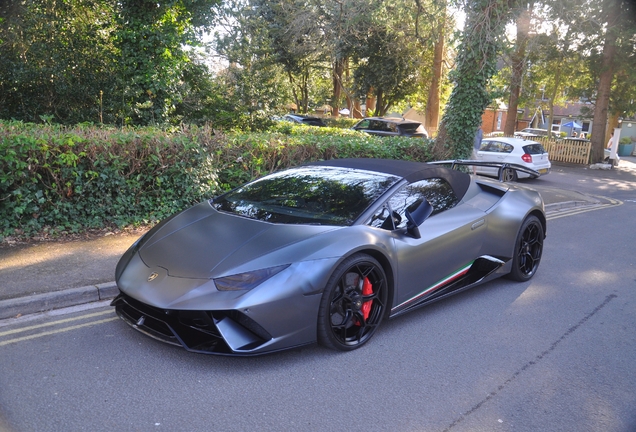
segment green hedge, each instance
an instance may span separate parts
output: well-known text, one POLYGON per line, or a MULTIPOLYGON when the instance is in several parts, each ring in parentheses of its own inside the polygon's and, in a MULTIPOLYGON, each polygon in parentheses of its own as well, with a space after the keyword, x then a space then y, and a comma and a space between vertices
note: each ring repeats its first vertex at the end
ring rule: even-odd
POLYGON ((269 172, 315 160, 352 157, 367 157, 429 161, 429 141, 409 138, 377 138, 346 129, 309 127, 280 124, 268 132, 227 134, 204 127, 189 126, 171 130, 150 128, 136 129, 101 128, 88 125, 69 127, 0 121, 0 237, 29 237, 45 231, 50 235, 115 225, 119 227, 152 224, 195 203, 216 195, 269 172))

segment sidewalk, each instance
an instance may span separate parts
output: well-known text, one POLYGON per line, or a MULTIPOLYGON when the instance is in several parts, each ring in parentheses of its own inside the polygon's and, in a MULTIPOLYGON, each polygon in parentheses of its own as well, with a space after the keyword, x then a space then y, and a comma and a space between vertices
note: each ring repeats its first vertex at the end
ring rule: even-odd
MULTIPOLYGON (((138 232, 133 234, 123 233, 116 233, 92 239, 60 242, 50 242, 13 246, 0 243, 0 320, 4 319, 113 298, 118 291, 114 281, 115 266, 123 253, 142 233, 138 232)), ((538 190, 543 197, 548 215, 557 213, 571 208, 607 204, 606 200, 574 191, 544 186, 525 181, 522 186, 538 190)), ((613 179, 619 179, 627 175, 636 178, 636 157, 624 157, 619 166, 611 170, 591 170, 586 166, 553 164, 553 171, 613 179)))

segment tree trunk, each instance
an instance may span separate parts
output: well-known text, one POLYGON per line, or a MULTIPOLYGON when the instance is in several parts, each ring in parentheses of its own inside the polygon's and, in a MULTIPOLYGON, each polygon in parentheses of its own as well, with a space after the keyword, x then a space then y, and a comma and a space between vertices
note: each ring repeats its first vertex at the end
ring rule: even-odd
MULTIPOLYGON (((557 96, 558 92, 561 87, 561 83, 563 74, 561 68, 557 68, 555 75, 554 82, 554 86, 550 95, 548 99, 548 112, 549 110, 548 119, 549 127, 548 131, 551 131, 554 114, 554 102, 557 96)), ((548 136, 552 137, 551 136, 550 132, 548 136)))
POLYGON ((606 144, 605 138, 612 79, 614 74, 614 59, 617 48, 616 44, 617 40, 616 25, 619 15, 619 6, 615 0, 606 0, 604 3, 604 10, 607 14, 607 30, 603 50, 601 64, 601 72, 599 78, 599 83, 597 89, 597 97, 595 106, 591 140, 592 144, 592 163, 597 163, 602 161, 604 156, 604 148, 606 144))
POLYGON ((360 101, 356 98, 353 103, 352 117, 357 119, 361 119, 363 116, 361 110, 361 106, 360 101))
POLYGON ((308 112, 308 105, 309 95, 308 97, 309 91, 308 87, 309 77, 309 72, 303 72, 301 76, 301 87, 300 89, 302 97, 302 112, 306 115, 308 112))
POLYGON ((529 2, 526 9, 522 10, 517 19, 517 34, 516 49, 512 57, 512 74, 510 86, 510 94, 508 108, 508 112, 504 129, 504 135, 511 136, 514 134, 516 126, 518 104, 524 70, 525 60, 525 53, 527 44, 530 25, 530 20, 532 13, 533 3, 529 2))
POLYGON ((384 115, 383 110, 384 101, 383 99, 383 95, 382 91, 376 90, 376 107, 374 115, 377 116, 382 116, 384 115))
POLYGON ((428 97, 425 114, 425 125, 430 137, 437 132, 439 125, 439 115, 440 93, 443 59, 445 36, 444 32, 445 20, 442 20, 438 25, 438 38, 435 44, 434 50, 433 73, 431 84, 429 88, 428 97))
POLYGON ((366 117, 369 117, 375 113, 376 105, 376 99, 374 95, 374 90, 371 88, 367 94, 365 105, 366 105, 365 114, 366 117))
POLYGON ((296 107, 296 112, 300 112, 301 110, 301 106, 300 99, 297 93, 297 88, 292 73, 289 71, 287 71, 289 81, 291 85, 292 93, 293 96, 295 101, 296 107))
POLYGON ((332 112, 332 116, 336 118, 340 116, 340 104, 342 92, 342 77, 344 70, 345 60, 341 58, 337 58, 334 62, 332 71, 333 85, 332 112))

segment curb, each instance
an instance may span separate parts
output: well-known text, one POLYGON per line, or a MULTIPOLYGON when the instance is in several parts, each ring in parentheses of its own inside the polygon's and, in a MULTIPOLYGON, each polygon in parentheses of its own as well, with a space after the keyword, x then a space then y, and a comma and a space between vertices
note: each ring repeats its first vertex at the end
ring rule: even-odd
POLYGON ((545 205, 545 210, 546 216, 549 216, 550 214, 558 212, 564 209, 568 209, 587 206, 596 206, 600 204, 599 200, 598 202, 583 201, 568 201, 566 202, 562 202, 551 204, 545 205))
POLYGON ((114 281, 101 284, 68 289, 52 292, 27 296, 4 300, 0 300, 0 320, 31 314, 39 313, 54 309, 69 307, 99 301, 111 299, 115 297, 119 291, 114 281))

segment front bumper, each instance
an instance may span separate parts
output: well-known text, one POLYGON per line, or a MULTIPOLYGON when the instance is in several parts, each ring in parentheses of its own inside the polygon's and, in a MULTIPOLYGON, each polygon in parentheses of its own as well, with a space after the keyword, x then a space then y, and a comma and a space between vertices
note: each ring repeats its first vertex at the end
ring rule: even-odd
POLYGON ((217 312, 165 310, 146 305, 121 292, 111 304, 121 319, 135 329, 153 338, 169 344, 183 347, 188 351, 211 354, 236 355, 240 353, 247 354, 272 340, 272 336, 257 323, 245 315, 237 311, 229 311, 217 312))
MULTIPOLYGON (((274 338, 263 327, 243 313, 236 310, 218 311, 166 310, 147 305, 122 292, 110 304, 115 307, 117 315, 125 322, 135 329, 157 340, 173 345, 182 347, 191 352, 222 355, 245 356, 256 355, 291 348, 295 345, 278 347, 274 338)), ((296 344, 297 347, 314 341, 296 344)))

